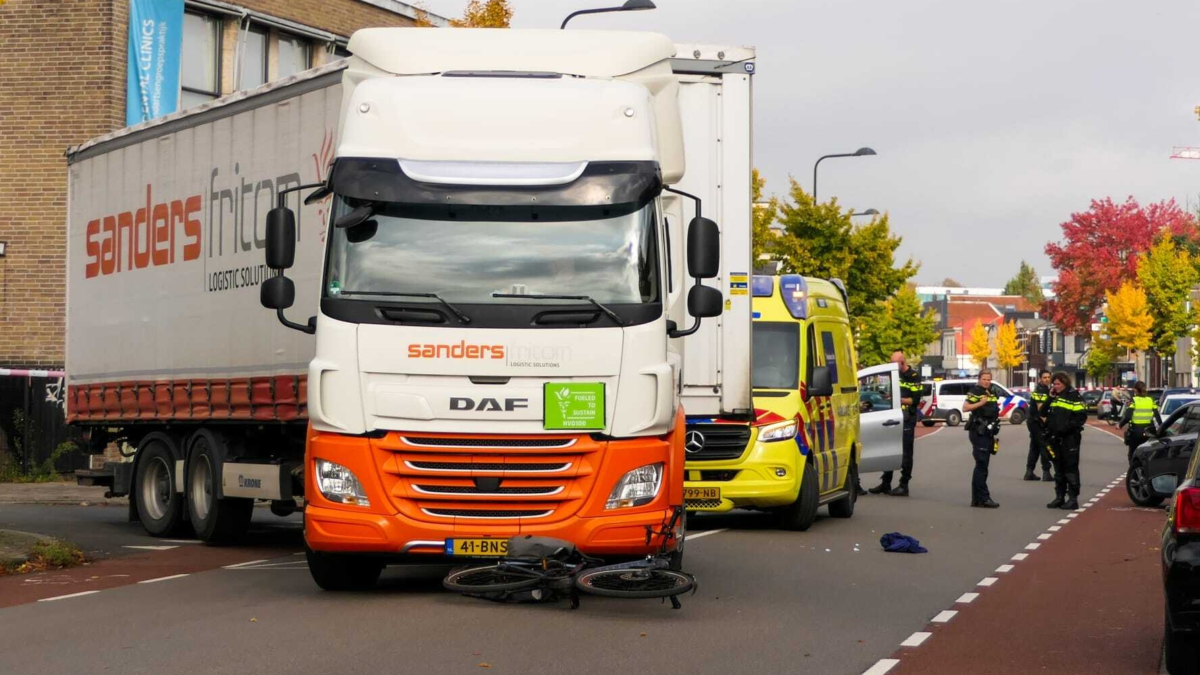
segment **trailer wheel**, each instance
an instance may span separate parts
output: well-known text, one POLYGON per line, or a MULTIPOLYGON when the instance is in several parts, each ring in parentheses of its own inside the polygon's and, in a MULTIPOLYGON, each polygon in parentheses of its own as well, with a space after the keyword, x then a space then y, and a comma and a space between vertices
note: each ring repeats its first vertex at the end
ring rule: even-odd
POLYGON ((182 495, 175 490, 175 457, 163 441, 156 438, 148 438, 138 450, 139 458, 135 479, 135 502, 138 515, 143 527, 150 535, 158 537, 170 535, 180 524, 183 513, 182 495))
POLYGON ((306 546, 306 558, 311 576, 316 584, 323 590, 333 591, 367 590, 375 585, 385 565, 382 561, 361 555, 329 553, 314 551, 306 546))
POLYGON ((247 530, 253 511, 254 500, 250 499, 230 498, 219 499, 218 482, 222 473, 224 446, 215 435, 203 429, 196 434, 188 461, 187 480, 187 499, 190 518, 197 537, 208 544, 226 542, 239 538, 247 530))

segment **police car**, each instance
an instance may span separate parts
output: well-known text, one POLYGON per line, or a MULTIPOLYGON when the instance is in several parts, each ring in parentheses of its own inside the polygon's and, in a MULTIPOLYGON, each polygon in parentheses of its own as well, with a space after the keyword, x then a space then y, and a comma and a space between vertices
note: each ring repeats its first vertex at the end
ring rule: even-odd
MULTIPOLYGON (((920 407, 922 422, 925 426, 931 426, 940 420, 950 426, 958 426, 964 419, 963 407, 969 390, 978 383, 976 379, 927 380, 923 384, 923 391, 920 407)), ((1028 413, 1028 400, 1014 393, 998 383, 993 382, 992 386, 999 394, 1000 420, 1007 420, 1015 425, 1024 424, 1028 413)))

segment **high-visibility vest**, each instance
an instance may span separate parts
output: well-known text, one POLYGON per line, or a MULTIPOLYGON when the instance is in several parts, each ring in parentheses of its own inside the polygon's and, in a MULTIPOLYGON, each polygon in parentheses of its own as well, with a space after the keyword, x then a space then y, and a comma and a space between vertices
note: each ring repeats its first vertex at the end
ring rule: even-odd
POLYGON ((1152 398, 1148 396, 1135 396, 1132 401, 1131 406, 1132 412, 1131 423, 1140 426, 1147 426, 1153 423, 1153 415, 1156 406, 1152 398))

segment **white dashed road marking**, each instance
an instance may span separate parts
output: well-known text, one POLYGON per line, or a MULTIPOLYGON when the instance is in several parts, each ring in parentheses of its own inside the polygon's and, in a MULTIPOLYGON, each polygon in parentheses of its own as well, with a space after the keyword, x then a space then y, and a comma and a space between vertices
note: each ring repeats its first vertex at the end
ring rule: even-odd
POLYGON ((691 540, 727 531, 727 527, 722 529, 717 529, 698 532, 690 532, 686 534, 686 539, 691 540))
POLYGON ((123 548, 140 550, 163 551, 178 548, 178 545, 169 545, 165 546, 157 545, 124 545, 123 548))
POLYGON ((970 592, 972 593, 965 593, 957 599, 956 603, 968 604, 975 600, 975 599, 979 597, 979 593, 970 592))
POLYGON ((185 573, 175 575, 140 581, 136 583, 143 584, 147 584, 154 583, 176 579, 186 577, 190 575, 185 573))
POLYGON ((954 610, 946 610, 941 612, 931 619, 931 623, 948 623, 958 612, 954 610))
POLYGON ((995 584, 999 580, 995 577, 987 577, 978 582, 977 586, 989 587, 995 584))
POLYGON ((1012 571, 1014 568, 1014 566, 1010 564, 1005 564, 997 568, 996 573, 1006 573, 1012 571))
POLYGON ((241 567, 253 565, 261 563, 267 562, 267 560, 251 560, 253 561, 248 561, 231 565, 225 566, 221 569, 236 569, 241 567))
POLYGON ((84 596, 99 593, 99 590, 91 590, 71 594, 39 599, 38 602, 47 602, 60 600, 84 596))
POLYGON ((1039 535, 1038 534, 1038 539, 1043 541, 1051 538, 1052 534, 1048 533, 1044 533, 1039 535))
POLYGON ((1061 530, 1061 525, 1053 525, 1055 526, 1051 526, 1047 529, 1051 532, 1056 532, 1061 530))
POLYGON ((932 634, 928 632, 914 632, 911 636, 901 643, 901 647, 918 647, 928 639, 932 634))
POLYGON ((890 671, 895 666, 900 663, 898 659, 881 659, 870 668, 863 673, 863 675, 884 675, 890 671))
POLYGON ((1040 543, 1031 543, 1027 545, 1026 544, 1025 550, 1036 550, 1040 547, 1040 543))

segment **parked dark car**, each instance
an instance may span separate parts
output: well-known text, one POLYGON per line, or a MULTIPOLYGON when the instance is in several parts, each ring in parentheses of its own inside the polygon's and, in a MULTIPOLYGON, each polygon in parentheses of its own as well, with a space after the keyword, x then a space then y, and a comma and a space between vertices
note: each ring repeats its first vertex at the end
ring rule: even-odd
POLYGON ((1081 397, 1090 412, 1095 412, 1098 403, 1103 395, 1103 390, 1092 389, 1081 392, 1081 397))
POLYGON ((1157 406, 1161 404, 1161 401, 1164 394, 1164 389, 1160 388, 1152 388, 1147 390, 1147 395, 1150 396, 1157 406))
POLYGON ((1197 438, 1200 434, 1200 401, 1184 405, 1170 415, 1152 437, 1135 450, 1126 475, 1126 487, 1128 496, 1138 506, 1157 506, 1172 495, 1188 467, 1197 438))
POLYGON ((1181 476, 1183 480, 1169 508, 1167 521, 1162 534, 1161 557, 1165 604, 1164 637, 1164 651, 1166 671, 1171 675, 1194 675, 1200 671, 1200 481, 1197 476, 1200 453, 1192 451, 1192 459, 1181 476))

